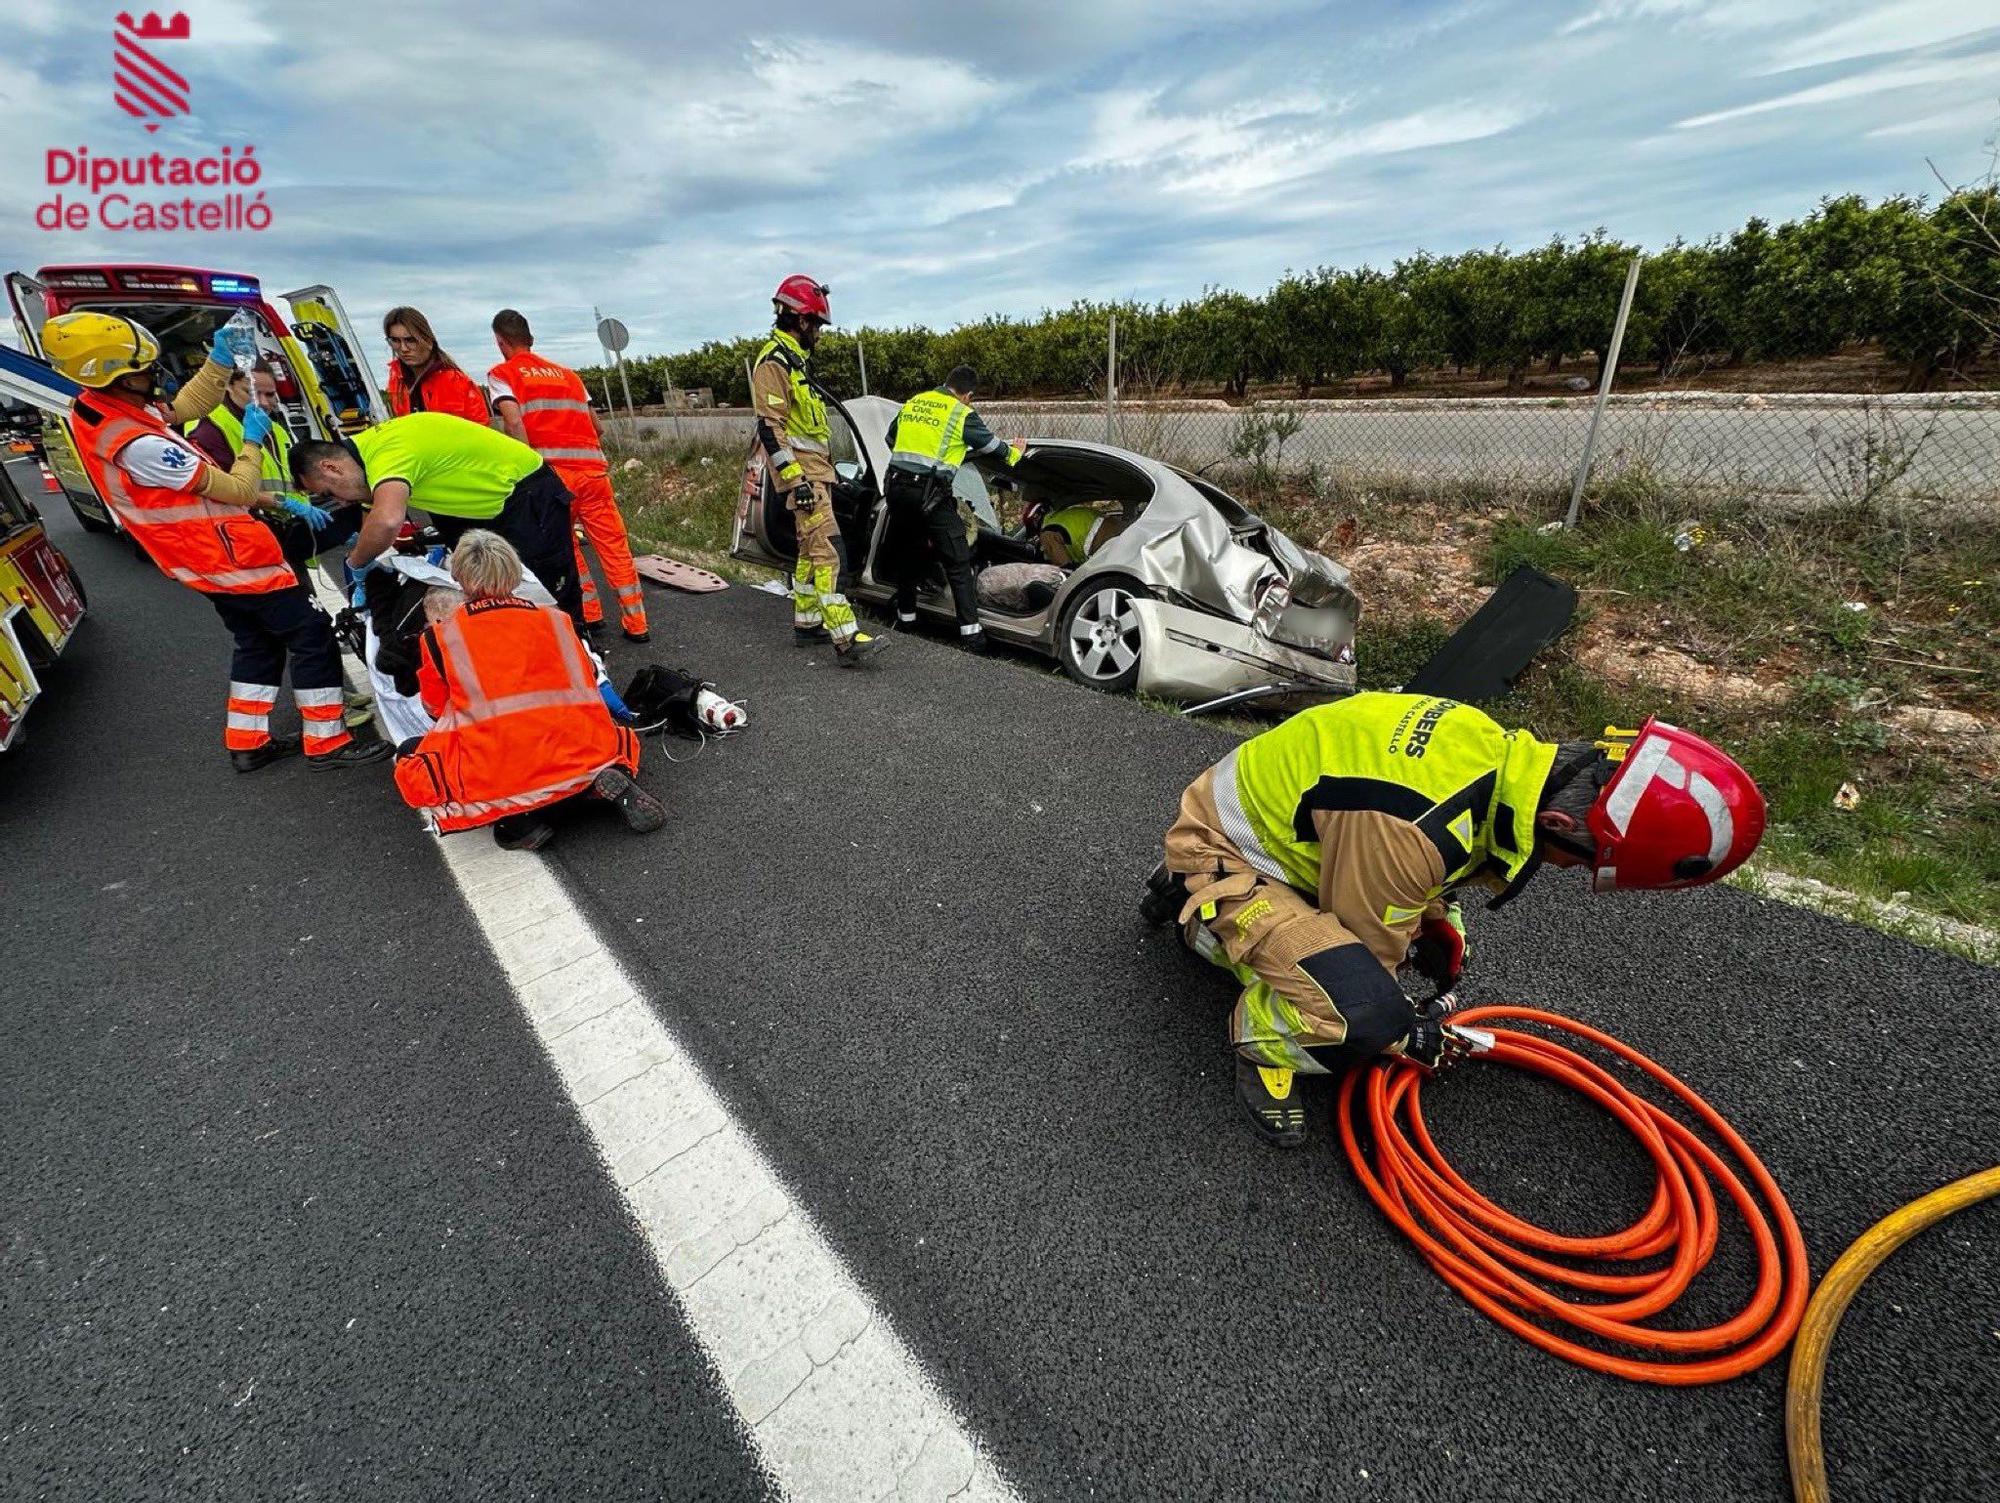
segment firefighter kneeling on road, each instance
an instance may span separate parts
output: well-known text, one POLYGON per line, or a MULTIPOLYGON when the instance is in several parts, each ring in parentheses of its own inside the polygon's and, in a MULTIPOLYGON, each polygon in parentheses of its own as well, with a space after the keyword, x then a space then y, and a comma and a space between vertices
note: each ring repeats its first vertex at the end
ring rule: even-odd
POLYGON ((637 734, 615 722, 598 683, 597 667, 567 614, 515 595, 523 576, 523 561, 510 544, 492 532, 476 529, 465 533, 451 555, 450 570, 467 603, 421 634, 417 683, 424 708, 437 722, 428 733, 399 747, 395 775, 402 797, 442 834, 492 824, 497 843, 509 849, 538 849, 554 835, 547 811, 571 798, 588 797, 614 804, 634 832, 651 833, 666 822, 663 804, 636 783, 640 752, 637 734))
POLYGON ((1457 893, 1472 882, 1498 891, 1490 907, 1512 898, 1540 865, 1593 867, 1595 889, 1686 888, 1717 880, 1751 855, 1765 827, 1765 802, 1747 772, 1708 741, 1652 719, 1637 733, 1606 730, 1606 741, 1545 743, 1448 698, 1370 692, 1310 709, 1237 747, 1187 788, 1143 907, 1152 923, 1178 918, 1184 944, 1243 983, 1230 1023, 1239 1095, 1261 1135, 1278 1147, 1298 1146, 1306 1132, 1293 1078, 1394 1052, 1432 1069, 1479 1046, 1479 1035, 1446 1022, 1467 950, 1457 893), (1440 999, 1419 1013, 1394 975, 1408 958, 1439 986, 1440 999))
POLYGON ((949 373, 941 387, 914 396, 904 404, 886 434, 891 453, 884 484, 890 519, 888 538, 897 576, 896 613, 899 626, 913 626, 917 622, 916 597, 929 543, 939 557, 952 593, 961 645, 979 653, 987 650, 964 525, 952 487, 960 464, 992 458, 1009 467, 1019 463, 1023 450, 994 436, 969 404, 978 380, 972 367, 960 364, 949 373))
POLYGON ((842 666, 858 666, 884 644, 859 630, 852 606, 838 588, 840 565, 836 542, 838 528, 831 501, 831 488, 837 478, 830 452, 831 432, 823 400, 809 378, 809 356, 830 319, 827 288, 803 274, 785 278, 774 295, 775 329, 756 357, 750 386, 759 442, 764 449, 775 489, 785 495, 796 526, 797 550, 793 589, 795 641, 804 644, 830 641, 842 666))
MULTIPOLYGON (((95 487, 139 546, 165 575, 208 597, 235 640, 224 742, 236 771, 249 772, 301 750, 301 739, 271 735, 268 719, 288 670, 302 722, 304 753, 314 769, 371 763, 388 754, 385 742, 352 739, 342 721, 342 674, 331 622, 310 596, 272 531, 251 515, 268 497, 262 488, 270 415, 254 403, 242 409, 233 462, 227 469, 212 464, 149 406, 156 394, 159 344, 150 332, 123 317, 77 311, 48 320, 42 342, 56 368, 85 388, 72 401, 70 417, 82 462, 95 487)), ((170 405, 174 424, 187 424, 219 407, 232 376, 230 352, 219 328, 202 368, 179 389, 170 405)), ((309 509, 296 502, 286 509, 294 515, 309 509)))

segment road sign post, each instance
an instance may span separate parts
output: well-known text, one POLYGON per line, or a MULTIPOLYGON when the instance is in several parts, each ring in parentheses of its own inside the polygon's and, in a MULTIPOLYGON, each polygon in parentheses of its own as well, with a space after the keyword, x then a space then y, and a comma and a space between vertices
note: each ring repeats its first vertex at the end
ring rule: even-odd
POLYGON ((623 353, 630 343, 629 330, 619 319, 606 317, 600 319, 596 330, 601 343, 615 358, 629 418, 636 418, 623 353))

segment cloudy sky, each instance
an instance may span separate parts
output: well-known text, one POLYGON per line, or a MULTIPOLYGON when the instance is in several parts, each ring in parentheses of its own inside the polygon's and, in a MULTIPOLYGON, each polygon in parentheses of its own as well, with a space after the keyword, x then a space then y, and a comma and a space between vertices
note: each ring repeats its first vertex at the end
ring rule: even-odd
POLYGON ((0 239, 9 268, 70 259, 160 259, 248 270, 276 289, 326 280, 372 336, 383 306, 411 301, 431 313, 449 347, 483 363, 492 309, 522 307, 552 354, 592 357, 591 305, 624 317, 640 353, 760 328, 777 279, 803 269, 831 284, 840 323, 937 324, 1094 298, 1180 299, 1213 284, 1260 291, 1288 267, 1369 262, 1600 227, 1649 245, 1804 212, 1823 194, 1936 191, 1927 158, 1955 182, 1983 172, 2000 110, 2000 19, 1988 0, 1411 0, 1327 5, 1241 0, 1229 9, 1193 0, 1033 0, 1010 4, 557 4, 191 0, 192 39, 159 50, 192 80, 195 112, 149 136, 112 104, 110 5, 12 0, 0 65, 0 239), (48 234, 34 228, 47 147, 85 145, 98 154, 206 150, 254 142, 276 223, 263 235, 48 234))

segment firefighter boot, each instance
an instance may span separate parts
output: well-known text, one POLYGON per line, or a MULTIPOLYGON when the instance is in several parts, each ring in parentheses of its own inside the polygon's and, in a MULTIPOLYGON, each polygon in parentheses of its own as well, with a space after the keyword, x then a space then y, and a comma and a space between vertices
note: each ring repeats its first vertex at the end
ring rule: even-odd
POLYGON ((1278 1148, 1291 1149, 1302 1146, 1306 1136, 1304 1111, 1296 1096, 1295 1072, 1291 1069, 1259 1065, 1240 1059, 1236 1067, 1237 1095, 1249 1114, 1257 1132, 1266 1142, 1278 1148))
POLYGON ((856 632, 847 643, 836 647, 836 659, 840 666, 846 668, 859 667, 879 654, 888 645, 884 639, 874 637, 864 632, 856 632))

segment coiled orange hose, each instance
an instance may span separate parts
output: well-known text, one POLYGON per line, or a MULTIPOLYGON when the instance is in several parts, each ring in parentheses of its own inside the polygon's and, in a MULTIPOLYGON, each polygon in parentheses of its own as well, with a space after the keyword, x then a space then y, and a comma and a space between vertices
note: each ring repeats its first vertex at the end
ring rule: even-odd
POLYGON ((1686 1386, 1725 1381, 1755 1370, 1782 1351, 1798 1327, 1808 1292, 1808 1263, 1796 1220, 1774 1180, 1741 1137, 1694 1090, 1636 1050, 1585 1024, 1537 1009, 1491 1005, 1456 1015, 1453 1023, 1483 1026, 1505 1019, 1557 1029, 1605 1049, 1665 1087, 1725 1145, 1757 1190, 1754 1196, 1720 1153, 1670 1112, 1634 1093, 1610 1072, 1561 1042, 1509 1028, 1492 1028, 1496 1046, 1472 1062, 1525 1069, 1575 1088, 1626 1126, 1654 1161, 1655 1191, 1645 1212, 1624 1230, 1593 1237, 1562 1236, 1517 1218, 1479 1193, 1452 1168, 1432 1138, 1420 1110, 1424 1071, 1390 1058, 1343 1078, 1338 1106, 1342 1142, 1355 1173, 1374 1202, 1416 1245, 1439 1275, 1490 1318, 1548 1352, 1595 1371, 1636 1381, 1686 1386), (1641 1323, 1672 1306, 1710 1260, 1718 1240, 1716 1184, 1726 1192, 1750 1232, 1757 1259, 1757 1284, 1745 1308, 1728 1322, 1696 1330, 1661 1329, 1641 1323), (1665 1360, 1617 1354, 1562 1333, 1564 1326, 1604 1341, 1669 1356, 1665 1360), (1665 1267, 1641 1270, 1636 1264, 1667 1255, 1665 1267), (1576 1268, 1545 1255, 1589 1263, 1576 1268), (1361 1143, 1364 1120, 1372 1153, 1361 1143))

